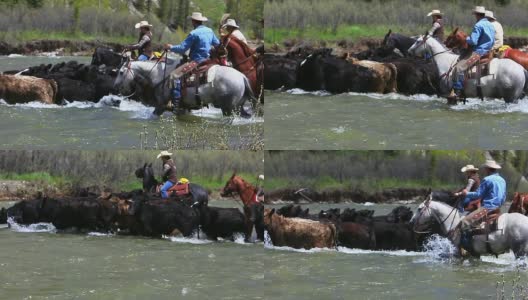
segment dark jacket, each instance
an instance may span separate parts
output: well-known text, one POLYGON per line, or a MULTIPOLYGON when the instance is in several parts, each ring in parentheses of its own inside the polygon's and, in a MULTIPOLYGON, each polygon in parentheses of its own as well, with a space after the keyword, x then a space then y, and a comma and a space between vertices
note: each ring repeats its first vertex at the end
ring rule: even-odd
POLYGON ((170 159, 164 163, 163 166, 163 177, 162 177, 164 181, 170 181, 175 184, 176 184, 178 180, 177 176, 176 167, 174 161, 171 159, 170 159))
POLYGON ((148 31, 147 33, 140 35, 139 40, 138 38, 138 43, 128 46, 127 48, 131 50, 138 50, 138 56, 142 54, 150 58, 153 54, 151 42, 152 40, 152 32, 148 31))

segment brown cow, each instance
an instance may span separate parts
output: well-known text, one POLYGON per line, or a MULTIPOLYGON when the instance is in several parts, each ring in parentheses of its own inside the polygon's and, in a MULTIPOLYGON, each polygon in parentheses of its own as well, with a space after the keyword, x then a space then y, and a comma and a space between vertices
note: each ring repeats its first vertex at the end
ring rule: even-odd
POLYGON ((39 77, 16 75, 4 75, 0 74, 0 99, 4 99, 8 104, 25 103, 33 101, 40 101, 46 104, 54 104, 57 93, 57 84, 54 80, 38 78, 39 77))
POLYGON ((329 223, 325 223, 299 218, 286 218, 275 213, 275 209, 265 209, 264 214, 264 221, 265 227, 269 234, 273 245, 278 246, 287 246, 299 249, 324 248, 331 248, 335 247, 336 241, 336 229, 335 225, 329 223))
POLYGON ((353 64, 359 65, 370 69, 376 73, 382 80, 384 82, 383 93, 393 93, 397 92, 397 69, 395 65, 391 63, 382 63, 374 61, 364 60, 360 60, 356 58, 349 55, 349 53, 346 53, 344 58, 349 62, 353 64))

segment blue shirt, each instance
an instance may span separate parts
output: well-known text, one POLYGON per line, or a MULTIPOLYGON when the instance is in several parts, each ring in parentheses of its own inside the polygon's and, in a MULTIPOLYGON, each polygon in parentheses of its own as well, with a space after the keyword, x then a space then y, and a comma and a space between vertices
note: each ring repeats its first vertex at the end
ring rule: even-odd
POLYGON ((476 192, 468 192, 466 198, 464 202, 468 202, 472 199, 482 198, 482 207, 491 210, 498 208, 505 202, 506 196, 506 182, 498 173, 494 173, 484 178, 476 192))
POLYGON ((495 40, 495 29, 491 22, 488 21, 487 18, 483 18, 476 23, 470 36, 467 37, 467 43, 472 47, 474 51, 480 55, 484 55, 491 50, 494 44, 495 40))
POLYGON ((216 46, 220 44, 219 40, 211 29, 203 25, 200 25, 193 30, 181 44, 171 47, 170 50, 177 53, 182 54, 190 49, 190 59, 196 62, 200 63, 209 58, 209 53, 212 46, 216 46))

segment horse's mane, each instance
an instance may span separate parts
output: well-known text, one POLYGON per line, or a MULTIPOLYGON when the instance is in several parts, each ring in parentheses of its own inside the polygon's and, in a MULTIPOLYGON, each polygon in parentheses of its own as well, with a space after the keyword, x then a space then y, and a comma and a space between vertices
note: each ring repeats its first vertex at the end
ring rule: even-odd
MULTIPOLYGON (((234 36, 229 35, 229 36, 224 37, 224 44, 228 38, 230 42, 233 42, 241 48, 244 53, 245 56, 248 57, 254 54, 255 52, 255 50, 251 49, 248 45, 240 40, 234 36)), ((226 47, 228 46, 227 44, 226 47)))
POLYGON ((256 187, 242 178, 241 176, 235 175, 235 178, 237 178, 247 187, 249 187, 255 190, 256 190, 256 187))

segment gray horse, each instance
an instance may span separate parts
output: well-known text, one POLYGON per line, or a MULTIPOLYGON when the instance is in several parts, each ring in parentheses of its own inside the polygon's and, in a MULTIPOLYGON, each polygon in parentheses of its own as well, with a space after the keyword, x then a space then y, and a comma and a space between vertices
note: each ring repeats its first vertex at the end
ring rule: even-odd
MULTIPOLYGON (((521 65, 509 59, 494 59, 489 63, 490 75, 481 77, 482 96, 490 98, 502 98, 508 103, 516 101, 524 96, 524 91, 527 73, 521 65)), ((447 95, 452 88, 453 84, 452 77, 457 75, 452 71, 460 56, 447 49, 434 38, 425 38, 422 36, 409 48, 408 52, 417 56, 422 56, 426 53, 432 56, 438 68, 438 71, 441 77, 441 93, 447 95)), ((464 86, 464 90, 466 97, 478 97, 476 79, 469 79, 464 86)))
MULTIPOLYGON (((486 234, 472 236, 472 247, 476 256, 489 254, 498 255, 512 250, 516 258, 524 257, 528 255, 528 217, 518 213, 503 213, 498 220, 498 230, 491 232, 488 237, 486 234)), ((433 201, 429 199, 419 205, 410 222, 416 232, 431 229, 432 224, 436 223, 440 225, 443 236, 448 237, 453 244, 458 247, 461 243, 461 237, 454 230, 460 223, 462 217, 457 209, 446 204, 439 202, 433 201)))
MULTIPOLYGON (((249 81, 245 75, 233 68, 217 65, 210 68, 207 72, 207 82, 196 88, 187 88, 185 95, 181 103, 183 108, 190 110, 200 109, 205 106, 211 104, 215 107, 220 108, 225 116, 230 116, 233 112, 238 113, 243 117, 250 117, 251 113, 247 112, 243 106, 249 99, 252 103, 256 103, 256 99, 251 89, 249 81)), ((167 108, 170 96, 169 79, 169 75, 180 63, 180 59, 174 59, 170 58, 167 64, 163 62, 157 63, 153 61, 126 61, 120 69, 114 83, 114 88, 122 94, 129 94, 133 93, 138 89, 146 86, 153 90, 154 104, 156 108, 154 114, 161 115, 167 108)))

